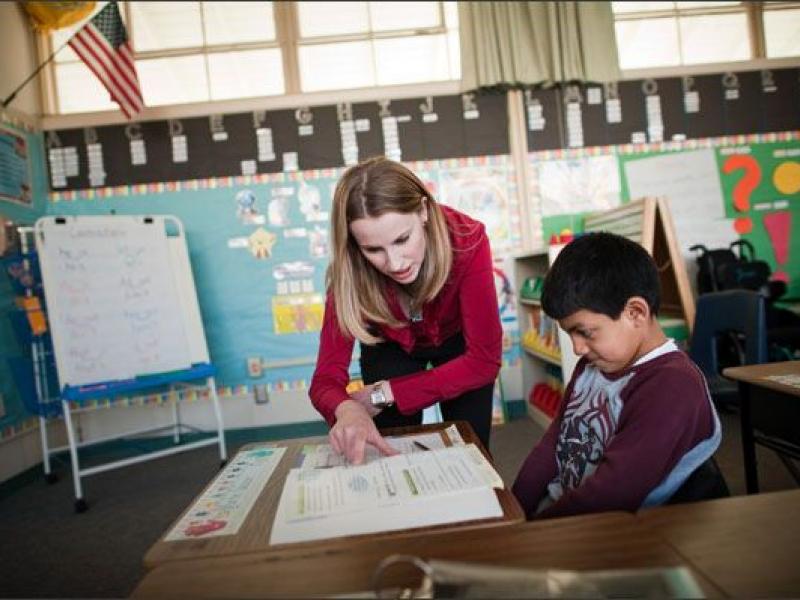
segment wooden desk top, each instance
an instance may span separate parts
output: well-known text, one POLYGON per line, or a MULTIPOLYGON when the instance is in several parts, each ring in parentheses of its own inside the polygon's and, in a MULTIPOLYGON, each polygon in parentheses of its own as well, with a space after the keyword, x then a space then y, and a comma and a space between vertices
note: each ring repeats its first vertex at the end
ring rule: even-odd
POLYGON ((766 379, 766 377, 776 375, 793 375, 800 376, 800 361, 787 361, 781 362, 731 367, 723 369, 723 375, 731 379, 748 383, 791 395, 800 396, 800 387, 788 385, 772 380, 766 379))
MULTIPOLYGON (((503 517, 470 521, 411 530, 404 530, 290 544, 269 545, 269 540, 272 526, 285 479, 290 469, 296 466, 304 445, 326 443, 328 437, 315 437, 279 441, 269 444, 288 448, 236 534, 199 539, 164 541, 166 536, 195 502, 196 497, 149 550, 143 560, 145 568, 151 568, 169 561, 214 557, 265 550, 284 549, 290 554, 294 552, 304 553, 303 548, 311 545, 317 547, 338 546, 354 539, 379 537, 383 540, 399 538, 423 531, 450 531, 467 528, 485 528, 524 522, 524 513, 509 489, 495 490, 503 512, 503 517)), ((384 435, 400 435, 444 430, 451 422, 415 427, 395 428, 384 431, 384 435)), ((467 422, 456 422, 459 431, 465 443, 474 443, 490 458, 472 429, 467 422)), ((212 484, 213 479, 198 496, 202 495, 212 484)))
MULTIPOLYGON (((391 540, 355 539, 337 547, 306 546, 303 552, 290 554, 274 551, 188 561, 176 561, 163 564, 146 575, 133 593, 133 597, 211 597, 222 598, 305 597, 322 594, 344 594, 370 590, 373 572, 381 559, 393 554, 405 554, 434 559, 462 561, 510 567, 541 569, 550 568, 573 570, 689 566, 680 555, 650 530, 641 526, 632 514, 617 512, 517 524, 509 527, 421 533, 391 540)), ((419 573, 398 568, 387 571, 384 584, 390 586, 417 586, 419 573)), ((693 571, 707 596, 719 596, 720 592, 700 575, 693 571)))
POLYGON ((800 522, 798 516, 800 506, 800 489, 778 492, 735 497, 711 501, 661 507, 640 511, 636 517, 664 539, 694 567, 729 597, 797 597, 800 593, 800 522))

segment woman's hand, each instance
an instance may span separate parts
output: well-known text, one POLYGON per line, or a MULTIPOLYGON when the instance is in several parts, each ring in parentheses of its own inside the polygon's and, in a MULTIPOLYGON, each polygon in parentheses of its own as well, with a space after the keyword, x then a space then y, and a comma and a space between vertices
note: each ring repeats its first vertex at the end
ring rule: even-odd
POLYGON ((335 410, 336 421, 329 434, 329 438, 334 451, 345 456, 348 461, 353 464, 359 464, 363 462, 366 444, 368 443, 374 446, 385 455, 393 455, 398 453, 379 433, 366 407, 356 400, 350 399, 341 403, 335 410))

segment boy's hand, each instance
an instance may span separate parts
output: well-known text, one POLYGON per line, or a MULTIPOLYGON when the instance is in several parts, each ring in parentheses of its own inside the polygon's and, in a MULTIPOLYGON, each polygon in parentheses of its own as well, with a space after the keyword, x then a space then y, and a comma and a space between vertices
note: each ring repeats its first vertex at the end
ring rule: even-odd
POLYGON ((355 400, 345 400, 335 409, 336 421, 329 434, 330 444, 336 452, 343 455, 352 464, 359 464, 363 462, 366 444, 368 443, 374 446, 385 455, 393 455, 398 453, 379 433, 365 406, 355 400))

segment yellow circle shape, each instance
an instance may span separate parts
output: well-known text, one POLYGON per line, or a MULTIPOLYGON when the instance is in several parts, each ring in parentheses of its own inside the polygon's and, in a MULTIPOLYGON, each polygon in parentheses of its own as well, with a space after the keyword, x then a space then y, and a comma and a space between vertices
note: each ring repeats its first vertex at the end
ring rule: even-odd
POLYGON ((792 194, 800 192, 800 163, 792 161, 787 161, 780 164, 773 172, 773 182, 776 189, 783 194, 792 194))

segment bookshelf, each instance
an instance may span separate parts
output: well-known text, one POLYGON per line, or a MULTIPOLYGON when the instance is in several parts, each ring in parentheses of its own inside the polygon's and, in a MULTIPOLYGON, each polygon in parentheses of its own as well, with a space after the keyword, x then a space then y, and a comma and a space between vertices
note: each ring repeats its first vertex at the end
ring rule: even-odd
POLYGON ((572 352, 568 336, 558 327, 557 323, 543 313, 540 302, 536 298, 526 297, 525 282, 537 277, 544 278, 554 253, 542 249, 514 257, 514 276, 520 291, 517 297, 520 333, 523 395, 529 416, 542 427, 548 427, 557 408, 565 384, 569 379, 577 359, 572 352))

